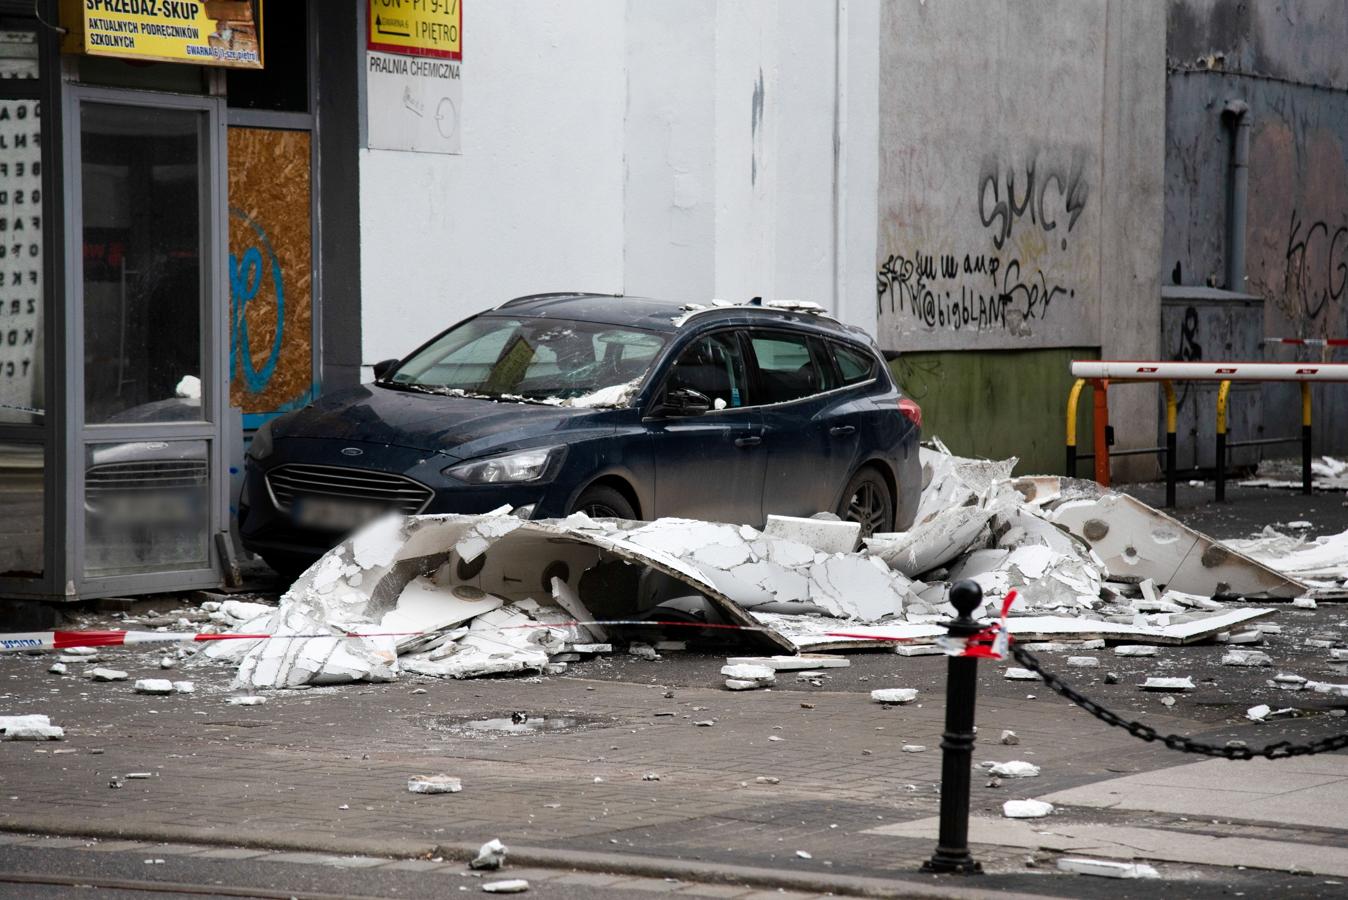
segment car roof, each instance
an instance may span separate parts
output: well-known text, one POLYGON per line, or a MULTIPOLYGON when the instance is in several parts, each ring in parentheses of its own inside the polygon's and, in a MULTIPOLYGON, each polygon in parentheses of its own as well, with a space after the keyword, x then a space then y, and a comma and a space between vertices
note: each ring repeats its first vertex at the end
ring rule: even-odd
POLYGON ((692 302, 623 295, 571 292, 520 296, 500 305, 487 314, 553 318, 633 327, 666 333, 674 333, 691 324, 748 324, 763 322, 803 324, 870 344, 873 340, 862 330, 842 323, 828 316, 816 305, 792 301, 766 301, 759 303, 727 303, 721 300, 709 305, 692 302))

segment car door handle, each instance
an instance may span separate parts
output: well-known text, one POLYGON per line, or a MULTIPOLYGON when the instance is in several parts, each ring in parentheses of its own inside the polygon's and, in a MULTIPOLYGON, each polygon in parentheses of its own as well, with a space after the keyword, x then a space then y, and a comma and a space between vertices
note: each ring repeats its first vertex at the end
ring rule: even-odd
POLYGON ((760 445, 763 439, 759 436, 744 436, 734 439, 735 446, 739 448, 746 448, 760 445))
POLYGON ((856 431, 856 427, 851 425, 844 425, 831 427, 829 432, 831 436, 838 437, 853 435, 856 431))

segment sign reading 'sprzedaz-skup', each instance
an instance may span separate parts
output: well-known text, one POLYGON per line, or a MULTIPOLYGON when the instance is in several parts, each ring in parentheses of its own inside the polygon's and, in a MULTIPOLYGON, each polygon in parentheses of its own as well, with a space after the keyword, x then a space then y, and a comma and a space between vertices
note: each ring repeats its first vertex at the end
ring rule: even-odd
POLYGON ((367 0, 368 13, 367 30, 367 50, 406 55, 438 57, 455 60, 462 60, 462 0, 367 0))
POLYGON ((62 0, 62 23, 68 30, 63 49, 71 53, 240 68, 264 68, 260 37, 263 0, 62 0))

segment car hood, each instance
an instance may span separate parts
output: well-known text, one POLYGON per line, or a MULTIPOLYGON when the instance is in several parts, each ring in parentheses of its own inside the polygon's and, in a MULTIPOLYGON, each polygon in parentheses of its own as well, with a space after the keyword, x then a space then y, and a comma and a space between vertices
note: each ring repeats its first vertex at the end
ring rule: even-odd
POLYGON ((564 429, 571 438, 571 430, 599 424, 614 411, 556 407, 402 391, 371 385, 362 386, 327 395, 307 407, 277 419, 273 428, 274 439, 315 439, 391 445, 438 453, 456 459, 467 459, 522 444, 564 429))

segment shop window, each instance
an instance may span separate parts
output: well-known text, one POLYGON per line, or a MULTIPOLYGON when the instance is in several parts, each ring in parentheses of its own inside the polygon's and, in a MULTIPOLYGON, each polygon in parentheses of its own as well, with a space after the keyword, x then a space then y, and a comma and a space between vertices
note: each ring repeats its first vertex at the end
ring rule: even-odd
POLYGON ((39 578, 43 572, 45 462, 43 446, 36 444, 0 442, 0 494, 3 498, 4 515, 0 517, 0 577, 39 578))
POLYGON ((39 108, 37 100, 0 99, 0 424, 43 424, 44 397, 43 320, 43 216, 39 108))
POLYGON ((264 7, 262 26, 263 70, 231 69, 226 74, 227 102, 231 108, 242 109, 310 113, 309 58, 310 36, 308 24, 308 3, 304 0, 269 0, 264 7))

